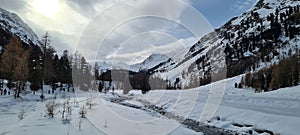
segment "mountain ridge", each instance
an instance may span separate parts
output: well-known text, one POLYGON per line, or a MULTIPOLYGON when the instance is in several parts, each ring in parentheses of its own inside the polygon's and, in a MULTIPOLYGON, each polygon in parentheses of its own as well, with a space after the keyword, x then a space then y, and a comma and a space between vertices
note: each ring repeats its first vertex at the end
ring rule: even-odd
POLYGON ((272 65, 278 62, 278 61, 298 52, 296 48, 300 48, 299 44, 300 26, 296 24, 297 20, 291 17, 298 15, 300 2, 298 1, 292 1, 280 0, 276 1, 268 0, 260 0, 254 7, 238 16, 234 17, 222 26, 216 29, 212 32, 204 36, 190 48, 189 52, 180 61, 173 64, 167 63, 157 68, 156 71, 165 71, 163 72, 157 72, 158 76, 170 79, 173 83, 178 78, 184 83, 182 85, 191 86, 191 80, 197 80, 194 82, 202 85, 210 83, 202 80, 209 80, 213 81, 212 76, 223 73, 220 78, 231 77, 272 65))
POLYGON ((40 43, 38 36, 33 32, 33 31, 17 14, 13 13, 10 12, 4 9, 0 8, 0 23, 1 29, 9 34, 18 36, 22 41, 23 42, 29 45, 39 45, 40 43))

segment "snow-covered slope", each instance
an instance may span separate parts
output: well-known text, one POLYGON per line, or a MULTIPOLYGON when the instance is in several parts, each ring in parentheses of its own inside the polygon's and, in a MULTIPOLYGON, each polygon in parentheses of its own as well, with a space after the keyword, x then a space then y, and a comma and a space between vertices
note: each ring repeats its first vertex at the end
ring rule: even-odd
POLYGON ((25 43, 29 45, 39 45, 39 39, 37 36, 27 24, 23 22, 21 18, 19 17, 14 13, 12 13, 1 8, 0 9, 0 28, 9 33, 13 34, 17 36, 25 43))
POLYGON ((189 49, 185 56, 178 60, 166 63, 160 66, 156 71, 163 71, 161 72, 157 72, 158 76, 167 78, 174 82, 175 78, 180 78, 183 85, 193 85, 190 80, 194 80, 199 83, 201 79, 206 79, 211 80, 213 74, 217 74, 224 73, 218 78, 222 79, 245 73, 245 72, 259 69, 263 67, 267 67, 277 62, 298 52, 300 47, 300 21, 299 16, 300 1, 276 0, 259 0, 255 7, 244 13, 239 16, 235 17, 219 28, 203 37, 189 49))
POLYGON ((171 61, 171 58, 169 56, 162 54, 155 54, 155 53, 151 55, 142 62, 140 63, 135 64, 129 67, 133 71, 139 71, 143 70, 145 71, 150 69, 164 62, 171 61))

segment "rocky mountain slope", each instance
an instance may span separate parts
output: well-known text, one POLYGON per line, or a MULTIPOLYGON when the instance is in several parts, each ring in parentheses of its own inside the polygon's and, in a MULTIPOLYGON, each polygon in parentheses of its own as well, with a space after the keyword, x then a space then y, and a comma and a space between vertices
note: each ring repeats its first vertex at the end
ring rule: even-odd
POLYGON ((20 38, 23 43, 27 45, 39 45, 39 39, 37 36, 27 24, 23 22, 21 18, 19 17, 14 13, 12 13, 1 8, 0 9, 0 48, 4 47, 2 46, 8 43, 11 36, 14 35, 15 35, 20 38))

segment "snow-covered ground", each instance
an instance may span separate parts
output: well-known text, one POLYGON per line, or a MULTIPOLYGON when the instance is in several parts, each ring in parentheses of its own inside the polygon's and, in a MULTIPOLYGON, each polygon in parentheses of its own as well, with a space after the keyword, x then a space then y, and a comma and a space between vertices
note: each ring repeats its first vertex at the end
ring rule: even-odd
POLYGON ((12 95, 0 96, 0 135, 51 135, 55 134, 68 135, 100 135, 111 134, 115 135, 152 134, 193 135, 202 133, 191 130, 179 124, 177 121, 168 119, 163 117, 158 117, 151 113, 132 108, 119 105, 105 100, 101 98, 102 96, 95 92, 87 92, 77 91, 76 94, 71 92, 65 92, 57 90, 56 93, 56 98, 55 102, 59 105, 56 108, 56 115, 52 118, 48 117, 45 105, 46 103, 54 98, 55 94, 46 94, 46 101, 39 101, 40 92, 35 95, 29 93, 25 95, 22 95, 22 99, 14 99, 12 95), (67 101, 68 98, 73 109, 71 115, 70 113, 71 120, 69 124, 64 124, 62 120, 62 115, 61 115, 63 103, 67 101), (80 107, 86 104, 86 99, 92 97, 95 104, 92 109, 88 109, 87 118, 80 118, 79 111, 80 107), (24 119, 20 120, 18 116, 23 109, 25 113, 24 119), (79 125, 81 125, 81 130, 79 130, 79 125))
POLYGON ((81 134, 111 134, 116 135, 149 134, 193 135, 202 133, 192 130, 181 124, 182 120, 188 119, 192 119, 199 122, 200 124, 214 126, 224 129, 247 134, 265 134, 269 131, 280 134, 294 135, 298 135, 298 125, 300 125, 300 86, 285 88, 275 91, 263 93, 254 93, 252 89, 240 89, 234 88, 234 83, 239 82, 241 77, 239 76, 204 86, 188 90, 177 90, 173 91, 167 90, 154 90, 144 95, 139 91, 132 91, 126 95, 121 95, 122 91, 116 91, 116 94, 100 94, 96 92, 88 92, 76 91, 76 94, 71 92, 60 92, 57 89, 57 96, 56 101, 59 105, 56 110, 56 114, 54 118, 49 118, 46 114, 45 103, 52 99, 55 94, 46 94, 46 101, 43 102, 39 101, 39 93, 33 96, 31 92, 26 95, 22 95, 22 99, 14 99, 13 96, 0 96, 0 135, 17 135, 21 134, 28 135, 67 134, 65 135, 81 134), (178 116, 177 119, 160 114, 154 111, 149 111, 111 102, 111 99, 118 99, 119 94, 123 99, 120 103, 128 104, 143 108, 145 103, 150 104, 163 109, 173 116, 178 116), (72 108, 71 120, 69 124, 64 124, 61 117, 62 105, 69 97, 72 108), (84 105, 89 97, 93 97, 93 102, 97 104, 91 108, 93 109, 88 109, 87 118, 80 118, 78 113, 81 105, 84 105), (17 116, 22 109, 26 112, 23 120, 19 120, 17 116), (79 124, 81 120, 82 126, 79 131, 79 124))
MULTIPOLYGON (((55 134, 70 135, 84 135, 99 134, 99 130, 94 126, 86 119, 82 119, 82 130, 79 130, 79 126, 80 118, 78 114, 78 107, 75 107, 75 104, 71 105, 73 106, 72 116, 71 117, 72 119, 70 124, 63 124, 61 117, 61 113, 58 111, 62 111, 62 107, 61 103, 65 102, 66 97, 75 97, 75 93, 66 93, 62 92, 57 95, 57 99, 56 101, 59 105, 56 110, 56 114, 54 118, 49 118, 46 113, 45 102, 46 104, 47 100, 43 102, 39 101, 38 102, 40 94, 34 95, 30 93, 25 96, 22 96, 22 100, 20 99, 14 99, 12 95, 10 96, 0 96, 0 135, 21 135, 19 134, 27 135, 51 135, 55 134), (23 121, 19 119, 18 116, 23 109, 25 113, 23 121)), ((50 95, 46 94, 46 99, 51 99, 55 95, 50 95)), ((73 102, 73 100, 70 101, 73 102)))
POLYGON ((255 133, 260 130, 266 130, 281 134, 294 135, 298 134, 300 122, 300 86, 285 88, 275 91, 263 93, 256 93, 251 89, 240 89, 234 88, 234 83, 239 83, 241 76, 214 83, 213 84, 189 90, 175 91, 162 90, 152 91, 145 95, 140 94, 137 92, 131 92, 129 95, 133 98, 130 103, 139 106, 140 104, 136 101, 146 101, 159 107, 161 107, 177 116, 194 119, 205 124, 211 125, 226 129, 237 131, 244 133, 255 133), (215 93, 216 90, 220 92, 219 94, 224 94, 220 103, 218 102, 219 100, 211 98, 215 93), (215 106, 218 107, 215 113, 209 116, 213 117, 207 121, 204 112, 214 112, 215 106), (221 84, 222 84, 220 88, 225 88, 222 90, 215 89, 221 84))

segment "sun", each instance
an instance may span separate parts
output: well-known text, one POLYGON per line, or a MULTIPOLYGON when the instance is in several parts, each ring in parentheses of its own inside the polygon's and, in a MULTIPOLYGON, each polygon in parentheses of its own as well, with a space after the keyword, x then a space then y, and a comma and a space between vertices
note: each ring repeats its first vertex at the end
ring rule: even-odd
POLYGON ((52 17, 54 17, 58 14, 60 9, 60 5, 58 0, 33 0, 32 7, 33 5, 33 7, 36 11, 37 12, 48 17, 54 18, 52 17))

